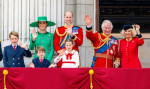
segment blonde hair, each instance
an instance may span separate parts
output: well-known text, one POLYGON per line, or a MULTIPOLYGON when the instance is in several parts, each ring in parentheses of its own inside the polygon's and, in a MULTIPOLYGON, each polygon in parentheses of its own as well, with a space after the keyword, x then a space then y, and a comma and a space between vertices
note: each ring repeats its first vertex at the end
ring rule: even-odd
POLYGON ((11 31, 9 35, 9 37, 10 39, 12 34, 13 35, 17 37, 18 38, 19 38, 19 34, 17 32, 13 31, 11 31))
MULTIPOLYGON (((131 29, 133 28, 130 28, 132 32, 132 37, 135 37, 136 35, 136 33, 135 28, 131 29)), ((123 37, 125 37, 125 30, 123 29, 122 28, 121 32, 120 32, 123 37)))
POLYGON ((67 39, 65 42, 66 45, 66 42, 71 42, 73 45, 74 43, 72 39, 67 39))
POLYGON ((45 53, 45 48, 41 46, 37 47, 36 46, 36 51, 38 54, 38 51, 44 51, 45 53))

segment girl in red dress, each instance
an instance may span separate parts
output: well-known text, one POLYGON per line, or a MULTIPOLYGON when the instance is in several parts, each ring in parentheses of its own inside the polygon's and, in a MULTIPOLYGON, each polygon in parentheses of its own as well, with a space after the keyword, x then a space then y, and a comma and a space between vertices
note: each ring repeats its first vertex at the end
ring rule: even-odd
POLYGON ((125 25, 124 23, 123 30, 122 29, 121 33, 125 38, 121 40, 120 41, 120 48, 121 64, 121 68, 141 68, 141 64, 139 59, 138 56, 138 47, 144 44, 144 41, 141 34, 140 33, 140 26, 138 25, 134 25, 134 26, 130 23, 126 23, 125 25))

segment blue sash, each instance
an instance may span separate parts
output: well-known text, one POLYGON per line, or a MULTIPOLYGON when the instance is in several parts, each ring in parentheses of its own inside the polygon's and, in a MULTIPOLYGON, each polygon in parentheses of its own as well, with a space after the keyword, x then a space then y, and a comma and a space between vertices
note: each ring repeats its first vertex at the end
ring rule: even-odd
MULTIPOLYGON (((101 54, 103 53, 107 50, 113 45, 113 42, 115 42, 117 39, 116 39, 117 38, 111 37, 110 40, 108 41, 108 44, 106 42, 105 45, 102 46, 101 48, 98 49, 96 53, 101 53, 101 54), (114 41, 112 42, 112 41, 114 41)), ((94 67, 96 60, 98 57, 95 57, 93 56, 93 61, 91 65, 91 67, 94 67)))
POLYGON ((67 33, 67 37, 63 37, 65 38, 61 41, 62 46, 61 47, 62 50, 65 46, 65 42, 63 41, 67 41, 65 40, 69 39, 69 35, 67 33), (63 44, 62 45, 62 43, 63 43, 63 44))
MULTIPOLYGON (((61 47, 62 50, 65 46, 65 41, 70 38, 68 34, 67 33, 67 37, 64 37, 62 41, 61 42, 62 46, 61 47)), ((74 34, 78 34, 78 31, 79 27, 73 27, 72 30, 73 35, 74 34)))

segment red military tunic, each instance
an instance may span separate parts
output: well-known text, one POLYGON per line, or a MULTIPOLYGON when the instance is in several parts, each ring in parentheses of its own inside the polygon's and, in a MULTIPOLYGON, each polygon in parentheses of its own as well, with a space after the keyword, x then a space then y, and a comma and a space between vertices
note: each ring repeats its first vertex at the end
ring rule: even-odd
MULTIPOLYGON (((109 37, 104 34, 96 33, 98 32, 94 33, 93 34, 92 29, 90 30, 89 28, 86 32, 86 36, 88 40, 89 39, 91 42, 94 48, 94 55, 95 55, 99 48, 103 47, 105 45, 109 46, 110 45, 108 41, 110 41, 112 36, 111 34, 109 37)), ((101 57, 97 57, 96 60, 96 61, 93 67, 99 67, 112 68, 113 66, 113 60, 108 58, 101 57)), ((118 55, 118 40, 115 41, 117 42, 114 42, 112 46, 107 49, 107 50, 102 53, 101 52, 102 56, 104 53, 104 55, 107 54, 110 56, 114 57, 114 60, 118 58, 119 58, 118 55)))
MULTIPOLYGON (((60 46, 62 41, 67 35, 66 29, 68 28, 67 25, 63 25, 65 26, 59 27, 55 30, 54 37, 54 49, 57 53, 58 55, 60 50, 61 50, 61 46, 60 46)), ((73 49, 78 51, 79 53, 79 49, 78 46, 81 46, 83 42, 83 33, 82 28, 78 27, 79 28, 77 32, 71 32, 74 34, 75 38, 73 40, 75 44, 73 47, 73 49)), ((61 63, 58 63, 59 68, 61 65, 61 63)), ((77 26, 73 26, 72 24, 72 28, 76 27, 77 26)), ((64 40, 63 44, 65 42, 64 40)))
POLYGON ((144 42, 143 38, 140 38, 136 37, 134 38, 129 41, 128 41, 125 39, 120 40, 120 49, 121 63, 121 67, 124 68, 141 68, 141 64, 138 57, 138 46, 140 46, 144 44, 144 42))

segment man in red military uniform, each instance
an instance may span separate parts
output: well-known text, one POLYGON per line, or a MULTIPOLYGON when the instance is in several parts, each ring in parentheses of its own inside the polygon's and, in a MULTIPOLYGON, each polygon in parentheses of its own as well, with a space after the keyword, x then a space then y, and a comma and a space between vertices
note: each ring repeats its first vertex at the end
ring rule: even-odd
MULTIPOLYGON (((60 27, 59 27, 55 30, 54 37, 54 48, 58 55, 60 52, 65 52, 61 49, 65 49, 65 41, 68 39, 72 39, 74 41, 74 45, 73 49, 78 51, 79 52, 78 46, 81 46, 83 42, 83 35, 82 28, 78 27, 73 25, 73 13, 71 11, 67 11, 64 16, 65 24, 64 26, 60 27)), ((61 63, 62 65, 61 61, 56 65, 59 67, 61 67, 61 63)))
POLYGON ((114 67, 118 67, 119 63, 118 50, 118 40, 111 35, 111 32, 113 27, 112 23, 108 20, 104 20, 101 26, 103 33, 97 33, 99 32, 93 33, 92 30, 92 25, 91 27, 92 18, 89 17, 89 15, 85 15, 85 18, 84 19, 87 25, 86 35, 87 39, 89 39, 91 42, 94 49, 94 54, 93 61, 91 67, 97 67, 112 68, 113 66, 113 62, 115 61, 116 66, 114 67))

